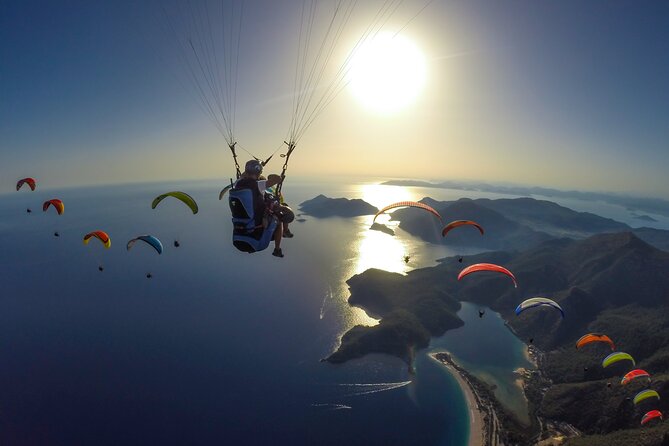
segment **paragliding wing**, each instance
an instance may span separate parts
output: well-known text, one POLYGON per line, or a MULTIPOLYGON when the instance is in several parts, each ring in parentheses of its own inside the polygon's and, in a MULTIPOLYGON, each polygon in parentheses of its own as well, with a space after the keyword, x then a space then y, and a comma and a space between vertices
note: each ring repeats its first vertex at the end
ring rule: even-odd
POLYGON ((638 378, 646 377, 650 379, 650 374, 644 370, 640 369, 635 369, 625 374, 621 381, 621 385, 625 385, 638 378))
POLYGON ((153 200, 151 207, 155 209, 158 204, 167 197, 173 197, 181 201, 188 206, 191 210, 193 214, 197 214, 198 210, 198 206, 194 199, 186 193, 178 191, 173 191, 160 195, 153 200))
POLYGON ((563 310, 559 304, 553 300, 547 298, 539 297, 535 297, 526 300, 519 304, 515 310, 516 315, 518 315, 522 312, 530 308, 541 306, 549 306, 558 310, 559 310, 563 318, 565 315, 563 310))
POLYGON ((98 230, 89 233, 84 236, 83 240, 84 244, 88 244, 91 238, 96 238, 102 242, 105 248, 110 248, 111 244, 111 240, 108 234, 103 231, 98 230))
POLYGON ((635 366, 635 361, 632 356, 627 353, 623 352, 615 352, 608 355, 602 362, 602 366, 605 368, 614 363, 618 362, 622 360, 627 360, 631 361, 633 366, 635 366))
POLYGON ((650 421, 650 420, 658 418, 663 421, 663 416, 661 412, 658 410, 653 410, 648 412, 643 416, 643 417, 641 421, 641 425, 643 425, 650 421))
POLYGON ((469 220, 457 220, 450 223, 443 228, 442 232, 442 236, 445 237, 449 231, 457 227, 465 225, 471 225, 475 227, 480 231, 481 235, 484 235, 484 229, 477 223, 473 221, 469 220))
POLYGON ((233 186, 232 184, 229 185, 223 188, 219 194, 219 200, 222 200, 225 195, 233 186))
POLYGON ((426 204, 417 202, 409 201, 404 201, 400 202, 394 203, 383 208, 376 213, 373 219, 373 224, 377 217, 387 211, 391 209, 402 207, 414 207, 422 209, 427 211, 431 213, 441 220, 443 219, 438 212, 434 209, 426 204))
POLYGON ((52 199, 43 203, 43 211, 45 211, 46 212, 49 207, 49 206, 53 206, 56 210, 58 214, 58 215, 62 215, 64 211, 64 205, 62 201, 58 199, 52 199))
POLYGON ((457 280, 459 281, 464 277, 472 273, 482 271, 489 271, 498 272, 506 275, 510 277, 513 281, 515 287, 517 288, 517 282, 515 276, 507 269, 501 266, 495 264, 485 263, 481 263, 477 264, 471 265, 462 270, 459 274, 457 280))
POLYGON ((636 405, 647 399, 651 398, 655 398, 660 399, 660 396, 657 391, 649 389, 648 389, 640 391, 634 398, 633 401, 635 405, 636 405))
POLYGON ((595 333, 588 333, 580 338, 576 343, 576 348, 579 349, 588 344, 596 342, 601 342, 608 343, 612 351, 616 350, 613 342, 607 335, 595 333))
POLYGON ((28 185, 33 192, 36 188, 36 180, 33 178, 27 177, 29 178, 24 178, 19 180, 16 185, 16 190, 19 191, 24 184, 28 184, 28 185))
POLYGON ((130 250, 137 241, 140 240, 146 243, 154 248, 158 253, 158 254, 162 254, 163 250, 163 246, 159 239, 153 236, 149 235, 142 235, 128 241, 127 246, 127 250, 130 250))

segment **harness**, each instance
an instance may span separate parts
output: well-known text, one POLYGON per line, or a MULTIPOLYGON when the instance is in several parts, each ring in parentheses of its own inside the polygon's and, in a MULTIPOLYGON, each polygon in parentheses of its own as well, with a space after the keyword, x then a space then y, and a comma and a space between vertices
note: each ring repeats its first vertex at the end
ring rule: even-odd
POLYGON ((229 205, 232 213, 233 233, 233 245, 242 252, 252 253, 266 249, 270 242, 278 224, 277 219, 269 215, 266 210, 265 201, 257 188, 257 181, 243 178, 236 181, 229 194, 229 205))

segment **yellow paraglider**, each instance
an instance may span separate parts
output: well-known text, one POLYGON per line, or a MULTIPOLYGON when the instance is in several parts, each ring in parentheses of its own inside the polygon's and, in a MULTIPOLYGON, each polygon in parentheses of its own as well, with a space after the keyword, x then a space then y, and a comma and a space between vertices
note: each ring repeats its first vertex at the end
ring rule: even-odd
POLYGON ((154 210, 161 201, 168 197, 173 197, 181 201, 190 208, 193 214, 197 214, 199 209, 197 204, 193 198, 189 195, 183 192, 179 191, 174 191, 159 195, 153 201, 151 206, 154 210))

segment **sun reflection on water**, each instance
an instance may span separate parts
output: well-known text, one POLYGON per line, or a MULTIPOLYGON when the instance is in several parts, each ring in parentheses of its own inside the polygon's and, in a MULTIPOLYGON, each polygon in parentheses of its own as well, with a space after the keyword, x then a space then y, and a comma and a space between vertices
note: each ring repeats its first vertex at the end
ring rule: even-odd
MULTIPOLYGON (((413 269, 434 265, 436 259, 455 255, 448 247, 430 244, 411 235, 398 228, 398 222, 390 220, 392 214, 382 214, 375 221, 395 230, 395 236, 371 229, 373 215, 350 218, 346 221, 353 223, 352 229, 353 233, 347 242, 343 251, 345 259, 338 275, 344 279, 343 283, 332 284, 326 295, 322 312, 327 310, 328 300, 332 297, 345 308, 342 314, 344 318, 343 331, 347 330, 354 325, 377 325, 379 321, 367 315, 363 309, 350 307, 348 303, 350 292, 345 280, 355 275, 360 274, 371 268, 381 269, 390 272, 404 274, 413 269)), ((348 192, 349 197, 359 198, 380 209, 395 202, 420 200, 422 196, 413 191, 414 188, 376 184, 354 184, 348 192)))
MULTIPOLYGON (((409 268, 407 264, 404 260, 404 256, 407 255, 407 246, 400 238, 374 230, 362 230, 359 237, 355 242, 357 246, 357 256, 355 264, 354 274, 359 274, 371 268, 381 269, 386 271, 400 273, 405 273, 409 268)), ((367 222, 364 222, 365 227, 367 222)))
POLYGON ((420 199, 413 192, 402 186, 395 186, 376 184, 362 184, 359 186, 360 198, 361 198, 368 203, 380 209, 383 207, 396 202, 420 199))
MULTIPOLYGON (((413 268, 405 260, 405 256, 410 255, 411 246, 407 241, 400 237, 369 229, 372 224, 373 216, 357 217, 355 236, 348 251, 350 256, 346 268, 345 277, 351 277, 372 268, 398 273, 405 273, 413 268)), ((359 186, 357 196, 376 207, 381 208, 396 201, 410 200, 415 199, 414 195, 404 188, 397 186, 386 186, 375 184, 364 184, 359 186)), ((357 311, 352 314, 355 324, 370 325, 378 325, 378 320, 371 318, 363 311, 357 311)), ((389 221, 390 215, 380 215, 376 221, 396 230, 397 223, 389 221)))
MULTIPOLYGON (((407 242, 400 237, 390 235, 379 231, 367 229, 372 225, 373 216, 369 216, 362 224, 368 226, 359 232, 360 237, 356 241, 356 247, 357 257, 355 267, 355 274, 359 274, 370 268, 376 268, 391 272, 404 273, 410 269, 405 260, 405 256, 409 255, 409 247, 407 242)), ((400 186, 390 186, 375 184, 360 185, 361 198, 379 209, 395 202, 400 201, 415 200, 415 195, 405 188, 400 186)), ((390 222, 390 215, 380 215, 375 221, 397 230, 397 222, 390 222)))

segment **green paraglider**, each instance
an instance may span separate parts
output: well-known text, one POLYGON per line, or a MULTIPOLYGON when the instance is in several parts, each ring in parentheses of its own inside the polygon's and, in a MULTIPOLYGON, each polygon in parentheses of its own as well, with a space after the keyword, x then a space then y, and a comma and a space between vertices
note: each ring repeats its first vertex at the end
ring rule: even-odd
POLYGON ((627 360, 631 361, 633 366, 636 365, 635 361, 632 356, 627 353, 623 352, 614 352, 607 356, 602 362, 602 367, 606 368, 612 364, 623 360, 627 360))
POLYGON ((651 389, 647 389, 641 391, 637 393, 633 400, 634 404, 636 405, 647 399, 651 398, 655 398, 660 399, 660 396, 657 391, 651 389))
POLYGON ((197 214, 199 209, 197 204, 195 200, 189 195, 183 192, 179 191, 174 191, 166 193, 160 195, 154 199, 151 205, 152 209, 155 209, 161 201, 168 197, 172 197, 178 199, 190 208, 193 214, 197 214))

